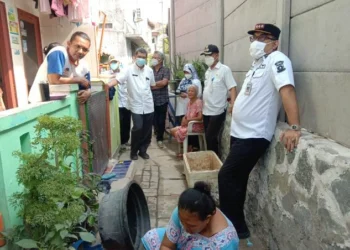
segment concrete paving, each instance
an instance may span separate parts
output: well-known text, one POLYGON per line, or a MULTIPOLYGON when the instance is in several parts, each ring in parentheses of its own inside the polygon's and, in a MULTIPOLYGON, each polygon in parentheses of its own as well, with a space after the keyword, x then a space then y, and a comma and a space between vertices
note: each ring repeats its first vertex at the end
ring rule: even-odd
MULTIPOLYGON (((152 142, 147 152, 150 156, 150 160, 144 160, 141 158, 133 162, 133 169, 127 173, 134 175, 129 177, 128 179, 133 179, 141 185, 147 199, 150 215, 152 228, 159 227, 163 227, 167 225, 172 212, 177 205, 179 195, 188 187, 183 173, 183 161, 178 159, 176 156, 178 148, 177 142, 173 139, 170 143, 168 140, 164 141, 164 148, 160 149, 157 145, 154 136, 152 142)), ((251 240, 254 243, 253 247, 246 247, 246 241, 240 241, 240 250, 262 250, 267 249, 261 244, 257 238, 253 236, 251 240)), ((122 152, 117 156, 117 160, 129 160, 130 150, 122 152)))

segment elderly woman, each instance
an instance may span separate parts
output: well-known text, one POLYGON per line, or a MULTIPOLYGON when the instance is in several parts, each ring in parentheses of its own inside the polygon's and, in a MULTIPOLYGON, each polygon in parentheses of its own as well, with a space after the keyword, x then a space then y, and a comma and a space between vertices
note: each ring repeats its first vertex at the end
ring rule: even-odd
POLYGON ((170 220, 166 228, 153 229, 146 233, 142 240, 146 250, 171 250, 187 249, 196 250, 209 249, 232 250, 237 250, 239 241, 235 228, 232 224, 216 206, 210 192, 210 186, 204 182, 196 182, 194 188, 190 188, 186 190, 180 195, 177 208, 173 212, 170 220))
POLYGON ((187 90, 189 85, 196 85, 198 88, 197 97, 201 98, 202 94, 202 87, 197 72, 192 64, 186 64, 183 69, 185 76, 180 83, 176 91, 176 93, 180 96, 178 97, 177 98, 176 111, 177 121, 181 121, 182 117, 186 114, 187 109, 187 105, 189 101, 187 90))
MULTIPOLYGON (((179 143, 182 143, 185 139, 187 135, 188 125, 189 121, 202 121, 203 118, 202 113, 203 103, 201 102, 203 101, 198 98, 198 89, 196 85, 189 85, 187 89, 187 97, 189 100, 186 110, 186 115, 182 118, 181 125, 172 129, 170 131, 173 137, 175 137, 179 143)), ((205 129, 202 123, 194 123, 192 129, 193 132, 201 132, 205 129)), ((193 140, 188 143, 190 144, 188 152, 192 151, 191 146, 192 148, 192 144, 197 143, 193 140)))

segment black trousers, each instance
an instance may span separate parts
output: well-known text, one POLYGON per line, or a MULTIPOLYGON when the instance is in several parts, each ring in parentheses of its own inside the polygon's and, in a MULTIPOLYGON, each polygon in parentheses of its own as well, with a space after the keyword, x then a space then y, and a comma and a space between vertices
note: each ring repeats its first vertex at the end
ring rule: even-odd
POLYGON ((168 103, 165 103, 165 104, 158 106, 154 106, 154 114, 153 125, 156 133, 156 137, 157 141, 163 141, 164 134, 165 130, 165 124, 167 111, 168 103))
POLYGON ((244 239, 250 237, 250 233, 245 221, 244 206, 249 175, 261 156, 264 154, 270 143, 268 140, 262 138, 242 139, 231 137, 231 141, 230 152, 222 167, 219 172, 218 179, 219 189, 220 209, 231 221, 234 225, 238 234, 239 238, 244 239))
POLYGON ((221 135, 226 115, 226 111, 222 113, 222 114, 214 116, 209 116, 203 115, 203 120, 204 126, 207 145, 207 149, 210 150, 214 151, 218 156, 220 159, 221 155, 219 149, 219 144, 221 140, 221 135))
POLYGON ((120 133, 121 143, 122 145, 127 143, 129 141, 130 137, 131 118, 131 111, 125 108, 119 108, 119 113, 120 129, 120 133))
POLYGON ((146 114, 139 114, 131 113, 133 124, 133 126, 131 136, 131 155, 134 155, 138 153, 146 153, 147 149, 151 142, 152 133, 152 129, 153 119, 154 113, 146 114))

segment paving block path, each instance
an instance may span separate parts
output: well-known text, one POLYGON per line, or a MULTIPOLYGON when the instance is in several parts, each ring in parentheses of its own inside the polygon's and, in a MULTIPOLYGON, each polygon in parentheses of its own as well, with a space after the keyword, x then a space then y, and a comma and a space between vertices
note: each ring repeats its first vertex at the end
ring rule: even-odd
MULTIPOLYGON (((179 195, 187 188, 185 177, 182 173, 184 164, 182 160, 177 159, 176 155, 178 146, 176 141, 172 140, 171 142, 165 141, 163 150, 157 146, 155 138, 153 136, 152 142, 147 152, 150 156, 150 160, 144 160, 141 158, 134 162, 136 170, 134 177, 134 180, 140 184, 144 192, 147 199, 151 222, 151 228, 166 226, 173 210, 177 205, 179 195)), ((255 246, 247 248, 245 240, 240 242, 240 250, 262 250, 266 249, 253 234, 252 240, 255 246)), ((119 160, 129 160, 130 151, 128 150, 121 153, 117 158, 119 160)))

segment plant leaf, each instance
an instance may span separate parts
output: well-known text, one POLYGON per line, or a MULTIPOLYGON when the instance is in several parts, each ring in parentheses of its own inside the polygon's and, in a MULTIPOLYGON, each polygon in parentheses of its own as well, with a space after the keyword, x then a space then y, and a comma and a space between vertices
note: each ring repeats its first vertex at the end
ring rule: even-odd
POLYGON ((72 198, 75 199, 79 199, 84 191, 84 189, 82 188, 77 188, 79 187, 75 188, 72 194, 72 198))
POLYGON ((85 213, 83 214, 79 217, 79 223, 83 223, 86 219, 87 218, 87 214, 85 213))
POLYGON ((79 234, 81 239, 86 242, 92 243, 93 242, 96 240, 95 236, 93 234, 86 232, 80 232, 79 234))
POLYGON ((61 232, 60 230, 60 235, 63 240, 66 236, 67 238, 68 233, 69 234, 67 230, 62 230, 61 232))
POLYGON ((57 231, 59 231, 65 227, 63 224, 56 224, 55 227, 57 231))
POLYGON ((87 220, 89 226, 93 226, 95 223, 95 217, 90 215, 87 220))
POLYGON ((51 232, 53 231, 49 232, 46 236, 44 241, 46 242, 53 238, 55 234, 55 232, 51 232))
POLYGON ((71 246, 67 249, 70 250, 77 250, 73 247, 71 246))
POLYGON ((16 245, 17 245, 25 249, 38 248, 37 243, 37 242, 31 239, 23 239, 21 240, 17 242, 16 241, 16 245))
POLYGON ((67 234, 66 237, 73 238, 77 240, 78 240, 78 237, 76 235, 72 234, 67 234))

